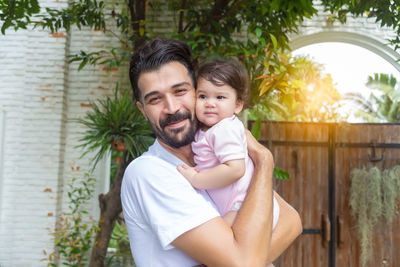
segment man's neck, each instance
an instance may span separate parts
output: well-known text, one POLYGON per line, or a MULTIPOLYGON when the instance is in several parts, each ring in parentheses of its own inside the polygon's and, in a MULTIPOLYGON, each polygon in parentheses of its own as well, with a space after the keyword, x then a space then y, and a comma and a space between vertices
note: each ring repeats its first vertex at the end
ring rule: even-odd
POLYGON ((180 159, 186 164, 193 167, 195 166, 194 159, 194 154, 193 152, 190 144, 183 146, 179 148, 174 148, 166 144, 162 141, 159 139, 157 139, 161 146, 166 149, 166 150, 180 159))

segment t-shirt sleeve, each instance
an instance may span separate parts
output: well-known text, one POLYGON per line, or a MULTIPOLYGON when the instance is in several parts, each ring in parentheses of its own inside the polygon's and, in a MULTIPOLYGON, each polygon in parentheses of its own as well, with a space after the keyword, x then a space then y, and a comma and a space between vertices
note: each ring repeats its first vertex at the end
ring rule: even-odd
POLYGON ((210 143, 213 147, 214 152, 220 163, 226 162, 230 160, 241 159, 245 159, 247 152, 245 147, 244 142, 246 142, 243 124, 239 121, 233 120, 229 118, 221 121, 214 127, 210 129, 209 137, 210 143))
POLYGON ((184 233, 216 217, 220 216, 213 204, 204 191, 196 191, 176 169, 177 168, 155 157, 151 157, 151 160, 144 158, 131 164, 127 169, 124 176, 124 184, 122 190, 122 198, 124 209, 124 214, 131 214, 137 219, 138 218, 151 227, 152 231, 158 238, 163 248, 168 249, 172 248, 171 242, 184 233))

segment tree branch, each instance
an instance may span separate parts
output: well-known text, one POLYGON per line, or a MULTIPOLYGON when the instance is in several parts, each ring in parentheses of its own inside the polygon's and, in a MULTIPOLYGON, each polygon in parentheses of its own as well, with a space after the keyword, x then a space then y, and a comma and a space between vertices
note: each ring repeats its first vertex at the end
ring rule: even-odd
POLYGON ((219 21, 223 16, 223 12, 228 5, 230 1, 231 0, 215 0, 214 5, 211 11, 210 12, 210 18, 216 21, 219 21))
POLYGON ((244 0, 240 1, 239 1, 234 4, 230 9, 219 17, 219 20, 223 18, 223 17, 227 17, 229 15, 235 10, 239 8, 243 3, 244 5, 246 1, 244 0))
POLYGON ((181 5, 179 13, 180 13, 179 16, 178 33, 180 33, 184 32, 183 26, 184 12, 186 5, 187 0, 186 2, 186 0, 182 0, 181 3, 181 5))
POLYGON ((144 40, 143 36, 141 35, 140 28, 145 28, 145 25, 141 25, 141 21, 145 21, 146 17, 146 0, 129 0, 128 4, 128 8, 130 13, 131 30, 132 29, 136 38, 134 38, 133 43, 133 47, 135 48, 143 42, 144 40))

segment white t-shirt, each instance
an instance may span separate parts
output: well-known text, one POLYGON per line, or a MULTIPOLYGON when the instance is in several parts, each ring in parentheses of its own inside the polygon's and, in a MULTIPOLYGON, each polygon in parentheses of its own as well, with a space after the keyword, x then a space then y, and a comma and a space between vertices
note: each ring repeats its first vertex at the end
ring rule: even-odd
POLYGON ((130 163, 125 172, 121 188, 121 198, 124 216, 128 231, 132 253, 137 267, 186 267, 198 265, 199 263, 178 249, 172 246, 171 242, 185 232, 198 226, 220 215, 212 201, 204 190, 197 190, 177 171, 176 166, 183 163, 182 161, 164 149, 156 140, 148 151, 130 163))

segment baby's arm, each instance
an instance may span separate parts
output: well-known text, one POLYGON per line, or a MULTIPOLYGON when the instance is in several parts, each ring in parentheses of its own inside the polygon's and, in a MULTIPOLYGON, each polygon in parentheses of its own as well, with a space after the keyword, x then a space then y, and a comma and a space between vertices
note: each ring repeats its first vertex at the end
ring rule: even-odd
POLYGON ((245 172, 245 159, 237 159, 235 160, 230 160, 218 165, 213 168, 203 172, 199 172, 195 169, 182 164, 178 165, 177 169, 192 185, 194 187, 200 189, 214 189, 223 187, 232 184, 243 176, 245 172))

